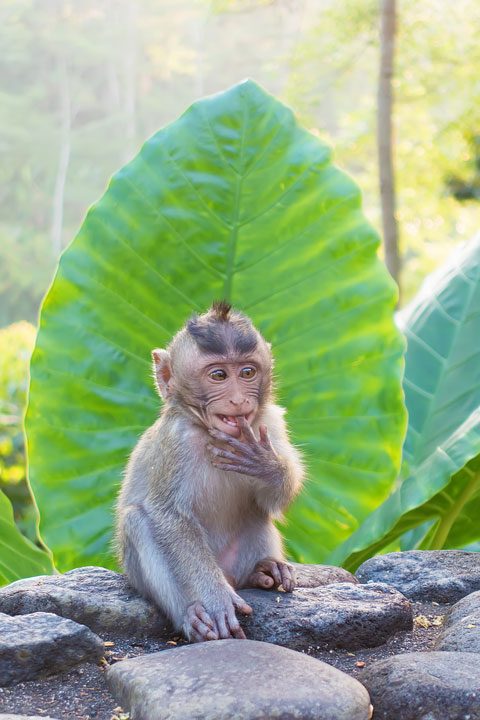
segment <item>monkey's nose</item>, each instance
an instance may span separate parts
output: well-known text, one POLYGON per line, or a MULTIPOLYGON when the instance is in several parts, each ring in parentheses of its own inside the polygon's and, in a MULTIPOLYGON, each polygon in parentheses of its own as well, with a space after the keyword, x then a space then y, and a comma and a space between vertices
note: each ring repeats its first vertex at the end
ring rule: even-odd
POLYGON ((249 405, 250 403, 250 399, 246 398, 230 398, 230 402, 234 405, 237 406, 245 404, 245 405, 249 405))

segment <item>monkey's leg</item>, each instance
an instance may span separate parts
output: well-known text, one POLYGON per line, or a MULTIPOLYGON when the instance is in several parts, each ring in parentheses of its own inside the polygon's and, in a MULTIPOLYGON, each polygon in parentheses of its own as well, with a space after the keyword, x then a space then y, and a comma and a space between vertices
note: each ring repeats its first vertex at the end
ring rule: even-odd
MULTIPOLYGON (((153 600, 168 616, 176 630, 181 631, 187 609, 185 595, 169 566, 168 560, 161 548, 155 541, 152 528, 147 514, 140 506, 129 506, 125 511, 123 517, 124 538, 123 555, 123 562, 126 573, 132 585, 143 595, 153 600)), ((192 617, 192 627, 194 632, 204 636, 204 639, 216 639, 211 630, 213 626, 208 616, 197 613, 198 617, 192 617)))
POLYGON ((123 512, 124 564, 128 577, 139 592, 153 600, 170 618, 176 629, 183 631, 189 640, 197 641, 236 637, 241 638, 245 637, 236 617, 235 609, 245 614, 250 614, 252 610, 227 582, 215 561, 200 531, 196 529, 191 521, 184 523, 180 517, 163 514, 165 546, 159 538, 159 530, 143 507, 131 505, 123 512))

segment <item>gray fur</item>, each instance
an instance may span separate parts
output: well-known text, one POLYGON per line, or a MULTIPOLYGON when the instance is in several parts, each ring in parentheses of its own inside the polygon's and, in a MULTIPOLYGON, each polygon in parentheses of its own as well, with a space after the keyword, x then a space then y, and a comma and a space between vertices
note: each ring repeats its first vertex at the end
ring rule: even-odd
POLYGON ((300 455, 289 441, 282 410, 268 399, 260 403, 251 429, 259 436, 259 425, 267 425, 275 459, 275 475, 267 467, 257 476, 229 471, 214 466, 207 447, 212 440, 201 416, 177 393, 167 394, 161 417, 143 435, 134 450, 127 466, 117 508, 117 543, 119 556, 131 583, 143 595, 154 601, 170 618, 175 628, 183 631, 190 639, 205 639, 205 632, 199 634, 191 622, 191 607, 198 602, 205 610, 220 637, 232 635, 221 630, 226 618, 234 637, 241 637, 233 629, 235 607, 241 609, 246 605, 234 590, 245 585, 259 562, 266 558, 285 563, 280 535, 272 520, 280 516, 300 487, 303 471, 300 455))

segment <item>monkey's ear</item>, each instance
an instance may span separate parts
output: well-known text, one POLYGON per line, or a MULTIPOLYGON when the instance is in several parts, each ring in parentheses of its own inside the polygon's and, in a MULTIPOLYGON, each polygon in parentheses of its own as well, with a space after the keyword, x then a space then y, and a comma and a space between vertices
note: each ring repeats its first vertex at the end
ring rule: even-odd
POLYGON ((165 350, 161 349, 155 349, 152 351, 152 355, 154 366, 154 376, 158 392, 164 401, 172 395, 172 373, 169 353, 165 350))

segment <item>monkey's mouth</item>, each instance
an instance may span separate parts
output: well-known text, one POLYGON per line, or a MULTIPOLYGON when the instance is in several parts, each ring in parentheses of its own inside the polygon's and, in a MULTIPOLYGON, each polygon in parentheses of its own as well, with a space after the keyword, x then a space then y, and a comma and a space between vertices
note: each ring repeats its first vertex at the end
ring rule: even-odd
POLYGON ((239 428, 239 418, 243 418, 244 421, 249 425, 254 415, 253 411, 245 415, 230 416, 224 415, 218 415, 218 416, 222 422, 231 427, 239 428))

